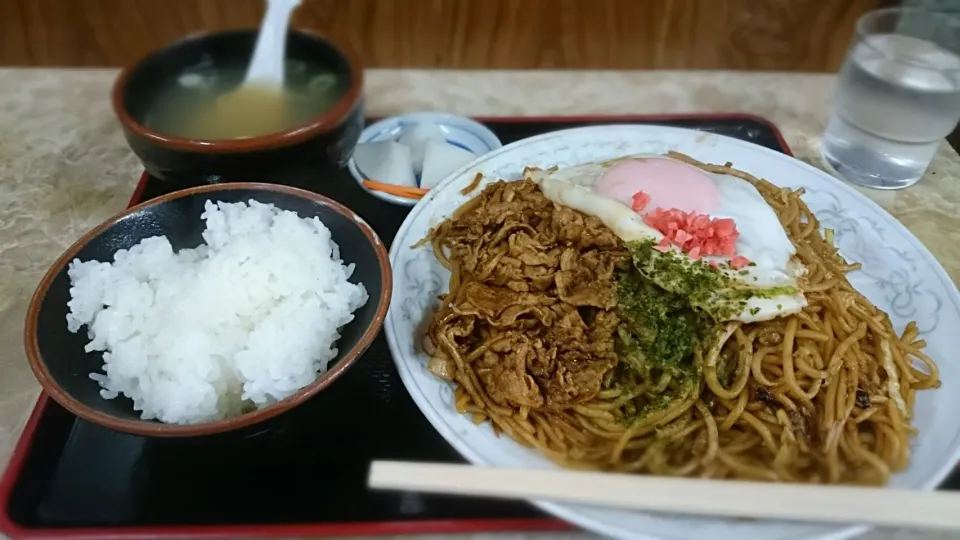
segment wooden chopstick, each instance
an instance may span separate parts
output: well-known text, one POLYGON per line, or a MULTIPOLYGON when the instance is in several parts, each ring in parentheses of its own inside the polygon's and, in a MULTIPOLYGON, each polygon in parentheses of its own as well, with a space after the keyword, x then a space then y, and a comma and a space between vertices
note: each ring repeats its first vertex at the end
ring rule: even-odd
POLYGON ((390 184, 366 179, 362 181, 363 185, 370 189, 406 198, 420 199, 430 191, 426 189, 390 184))
POLYGON ((872 487, 832 486, 676 478, 622 474, 557 470, 527 470, 444 464, 373 461, 367 483, 371 488, 405 490, 435 493, 562 501, 638 510, 711 516, 742 517, 921 528, 960 529, 960 493, 872 487))

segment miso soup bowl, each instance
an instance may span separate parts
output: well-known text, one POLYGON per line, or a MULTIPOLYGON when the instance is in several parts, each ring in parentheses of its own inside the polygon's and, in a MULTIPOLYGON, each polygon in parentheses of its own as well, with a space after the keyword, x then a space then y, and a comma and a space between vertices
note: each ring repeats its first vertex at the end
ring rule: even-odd
POLYGON ((212 65, 214 70, 245 70, 251 58, 257 35, 256 30, 247 29, 192 35, 152 53, 121 73, 113 88, 112 103, 129 145, 153 177, 185 187, 228 182, 266 182, 308 187, 314 182, 322 182, 329 171, 344 167, 349 160, 363 128, 362 95, 363 71, 355 56, 320 35, 298 30, 289 32, 286 47, 286 58, 320 65, 347 79, 346 89, 337 102, 319 116, 304 119, 303 123, 289 130, 240 139, 208 140, 186 138, 160 132, 146 126, 143 121, 160 95, 183 74, 199 65, 212 65))

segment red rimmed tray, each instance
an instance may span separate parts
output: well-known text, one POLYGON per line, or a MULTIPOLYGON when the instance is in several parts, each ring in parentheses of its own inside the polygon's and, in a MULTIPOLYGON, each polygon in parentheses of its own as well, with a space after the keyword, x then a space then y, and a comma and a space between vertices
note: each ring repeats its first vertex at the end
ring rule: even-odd
MULTIPOLYGON (((0 531, 16 538, 113 538, 264 537, 565 530, 569 525, 546 516, 525 503, 452 498, 405 493, 371 493, 363 487, 370 459, 413 459, 431 461, 462 461, 427 423, 401 385, 381 336, 353 369, 326 393, 292 413, 285 426, 252 439, 231 441, 225 446, 195 444, 188 441, 160 441, 119 434, 78 420, 42 393, 0 483, 0 531), (280 472, 289 482, 237 478, 239 467, 251 467, 262 476, 280 472), (334 406, 351 410, 352 419, 338 421, 324 414, 334 406), (329 437, 319 437, 317 432, 338 434, 352 445, 330 446, 329 437), (380 422, 378 436, 371 435, 364 422, 380 422)), ((763 118, 742 114, 690 115, 481 119, 505 144, 549 131, 596 124, 649 123, 691 128, 732 136, 790 154, 778 130, 763 118)), ((390 205, 365 194, 344 170, 342 176, 312 187, 354 208, 389 242, 409 209, 390 205)), ((171 188, 144 175, 133 194, 131 205, 161 194, 171 188)))

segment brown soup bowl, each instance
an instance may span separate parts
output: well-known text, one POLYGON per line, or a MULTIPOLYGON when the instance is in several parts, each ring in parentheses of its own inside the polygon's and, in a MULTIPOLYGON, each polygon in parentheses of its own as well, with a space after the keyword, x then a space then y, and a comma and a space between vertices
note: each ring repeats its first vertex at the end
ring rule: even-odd
POLYGON ((362 93, 363 69, 355 57, 323 37, 306 31, 291 31, 287 36, 286 59, 321 66, 343 79, 345 89, 334 104, 319 116, 304 119, 303 123, 289 130, 240 139, 208 140, 186 138, 160 132, 145 125, 145 119, 163 92, 176 82, 181 75, 201 65, 213 70, 245 71, 253 52, 257 34, 256 30, 235 30, 190 36, 152 53, 121 73, 113 88, 112 103, 129 145, 151 175, 182 187, 240 181, 265 182, 304 186, 323 181, 328 171, 346 166, 363 128, 362 93))
POLYGON ((250 183, 203 186, 177 191, 136 206, 116 215, 83 236, 58 259, 43 277, 29 305, 25 326, 25 348, 31 368, 43 388, 56 402, 81 419, 118 431, 148 437, 185 437, 214 436, 225 441, 257 434, 284 424, 283 417, 331 385, 360 358, 380 331, 389 305, 392 289, 392 276, 387 253, 383 243, 367 223, 346 207, 318 194, 286 186, 250 183), (233 203, 253 200, 297 213, 302 218, 317 218, 328 228, 344 262, 356 264, 350 281, 363 283, 369 296, 367 302, 353 313, 354 319, 339 329, 340 338, 336 342, 337 354, 324 373, 311 383, 288 397, 265 407, 234 417, 192 425, 169 424, 142 418, 133 401, 122 395, 112 399, 102 398, 100 384, 90 377, 90 373, 103 373, 103 353, 84 349, 89 340, 86 325, 74 333, 67 328, 71 285, 68 269, 71 260, 113 262, 117 250, 130 248, 147 238, 160 235, 167 238, 175 251, 200 246, 204 227, 201 215, 207 200, 233 203))

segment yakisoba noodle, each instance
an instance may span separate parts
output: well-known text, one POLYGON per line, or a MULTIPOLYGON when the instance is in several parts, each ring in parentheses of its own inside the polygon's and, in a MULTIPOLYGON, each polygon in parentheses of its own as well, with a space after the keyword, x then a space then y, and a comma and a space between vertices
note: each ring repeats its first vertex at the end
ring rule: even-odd
MULTIPOLYGON (((727 165, 708 165, 678 153, 670 156, 711 172, 736 176, 753 184, 779 217, 808 273, 802 286, 809 305, 800 313, 760 323, 721 322, 694 350, 692 360, 700 376, 684 383, 666 374, 635 384, 616 384, 610 368, 603 385, 589 399, 562 404, 519 405, 496 398, 481 380, 496 360, 507 358, 504 327, 542 330, 564 313, 563 301, 552 304, 553 320, 537 311, 521 313, 508 324, 465 313, 464 289, 483 277, 464 271, 465 262, 454 255, 451 231, 482 204, 504 204, 513 192, 505 183, 493 184, 458 210, 431 233, 430 241, 439 260, 451 271, 449 291, 431 322, 425 343, 434 372, 456 382, 456 408, 479 422, 490 421, 496 429, 566 467, 686 476, 805 482, 882 484, 890 474, 907 466, 910 457, 911 415, 917 391, 939 386, 937 366, 925 353, 914 322, 898 336, 887 315, 851 286, 844 274, 859 267, 841 259, 828 229, 822 237, 817 219, 801 199, 803 191, 780 188, 727 165), (651 408, 650 404, 666 396, 663 406, 651 408)), ((492 229, 476 236, 478 249, 500 249, 490 260, 499 265, 516 248, 514 241, 492 229)), ((605 347, 588 351, 584 365, 604 366, 605 347)), ((556 223, 545 206, 531 213, 544 223, 556 223)), ((593 244, 584 259, 589 265, 599 258, 589 252, 613 253, 593 244)))

